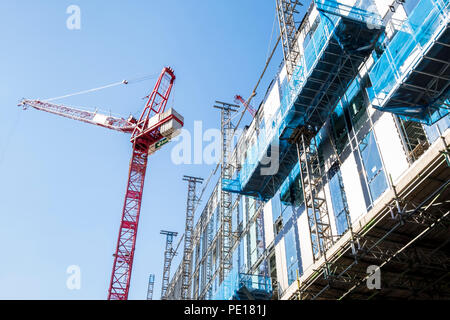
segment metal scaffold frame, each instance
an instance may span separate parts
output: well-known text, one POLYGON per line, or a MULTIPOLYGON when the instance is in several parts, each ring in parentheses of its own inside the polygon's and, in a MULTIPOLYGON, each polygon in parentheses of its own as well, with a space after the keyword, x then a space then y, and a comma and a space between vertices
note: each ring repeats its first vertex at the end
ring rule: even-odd
POLYGON ((330 222, 327 203, 324 190, 322 172, 317 143, 315 134, 303 127, 302 129, 296 129, 290 141, 296 144, 299 162, 300 172, 300 180, 303 193, 305 208, 308 218, 308 223, 310 231, 313 256, 314 261, 317 261, 320 257, 325 256, 326 250, 334 243, 330 222))
POLYGON ((169 286, 170 278, 170 273, 171 263, 175 252, 173 248, 173 240, 178 234, 177 232, 167 231, 163 230, 159 233, 166 236, 166 243, 164 255, 164 260, 163 275, 161 291, 161 300, 166 300, 167 298, 166 294, 169 286))
POLYGON ((190 176, 184 176, 182 181, 187 181, 188 183, 187 205, 186 210, 186 221, 184 239, 183 267, 182 274, 182 286, 181 299, 186 300, 190 299, 190 281, 192 265, 193 234, 194 230, 194 217, 195 209, 199 200, 196 194, 196 187, 198 183, 202 183, 204 179, 190 176))
MULTIPOLYGON (((206 230, 207 237, 206 241, 207 245, 206 264, 206 283, 205 290, 206 288, 205 294, 205 298, 209 299, 211 297, 212 293, 212 282, 214 274, 213 275, 212 257, 213 253, 212 250, 212 246, 211 248, 214 238, 215 238, 213 234, 213 226, 210 219, 210 222, 207 223, 206 230)), ((210 207, 207 212, 211 212, 210 207)))
POLYGON ((295 43, 297 32, 297 26, 295 20, 295 14, 298 13, 297 6, 302 6, 299 0, 276 0, 277 13, 279 24, 280 33, 282 41, 283 53, 286 64, 287 73, 290 80, 292 75, 297 64, 298 59, 300 55, 300 52, 298 48, 297 49, 295 43))
MULTIPOLYGON (((304 49, 294 67, 293 74, 287 83, 281 87, 281 105, 271 117, 265 121, 266 125, 263 130, 253 127, 247 136, 256 137, 248 148, 235 179, 224 179, 224 189, 231 192, 259 197, 263 200, 267 200, 273 197, 275 193, 287 177, 297 162, 296 147, 286 142, 296 128, 303 126, 310 127, 315 131, 322 127, 344 92, 358 74, 360 65, 367 60, 384 28, 381 24, 378 14, 349 6, 329 7, 329 0, 316 1, 313 2, 297 33, 302 34, 306 33, 310 34, 310 40, 303 45, 304 49), (265 167, 264 158, 273 154, 278 154, 279 162, 279 169, 274 175, 261 175, 259 170, 265 167), (308 22, 311 12, 316 9, 320 11, 311 27, 308 22), (366 18, 370 18, 370 27, 366 23, 366 18)), ((282 43, 286 52, 290 46, 299 46, 296 40, 295 43, 282 43)), ((286 67, 293 62, 285 60, 286 67)))
POLYGON ((345 240, 339 247, 331 248, 328 253, 328 260, 320 261, 302 282, 299 289, 291 295, 291 299, 370 299, 384 297, 432 299, 437 298, 449 298, 450 287, 448 282, 450 263, 449 254, 450 210, 450 183, 449 176, 450 168, 439 150, 441 146, 434 145, 434 155, 429 157, 427 162, 419 162, 413 167, 415 174, 397 186, 387 195, 391 199, 379 205, 379 209, 372 216, 365 219, 366 224, 360 225, 359 231, 344 233, 345 240), (369 265, 376 265, 381 272, 382 290, 369 290, 365 284, 370 276, 366 269, 369 265))
MULTIPOLYGON (((232 267, 232 257, 231 252, 233 240, 232 229, 232 197, 230 192, 223 191, 221 186, 220 191, 220 218, 221 222, 220 231, 220 244, 221 248, 220 253, 220 282, 224 281, 225 277, 232 267)), ((231 143, 234 135, 234 126, 232 123, 232 113, 237 111, 240 107, 236 105, 218 101, 216 101, 214 108, 221 110, 221 127, 222 143, 221 166, 221 181, 224 179, 231 179, 233 170, 229 162, 230 158, 230 149, 233 147, 231 143)))
POLYGON ((369 74, 372 86, 367 89, 374 108, 396 114, 405 120, 415 121, 431 125, 450 113, 450 63, 448 59, 450 52, 450 47, 448 43, 448 38, 450 34, 450 0, 420 0, 414 9, 400 25, 397 31, 387 45, 383 53, 375 63, 369 74))
POLYGON ((149 276, 149 280, 147 294, 147 300, 152 300, 153 298, 154 285, 155 281, 155 276, 154 274, 150 274, 149 276))

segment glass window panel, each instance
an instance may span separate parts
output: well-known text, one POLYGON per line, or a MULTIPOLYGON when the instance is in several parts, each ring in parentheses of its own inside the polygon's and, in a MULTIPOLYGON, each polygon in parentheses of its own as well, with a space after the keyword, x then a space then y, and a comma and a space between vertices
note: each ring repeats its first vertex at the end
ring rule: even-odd
POLYGON ((277 192, 271 201, 272 207, 272 213, 273 223, 275 223, 281 213, 281 205, 280 196, 279 192, 277 192))
POLYGON ((420 0, 408 0, 403 3, 403 6, 408 16, 409 16, 414 9, 417 5, 420 0))
POLYGON ((383 171, 381 171, 369 184, 370 191, 372 196, 372 199, 375 200, 388 188, 387 184, 383 171))
POLYGON ((333 209, 335 217, 336 226, 338 235, 342 235, 348 228, 347 213, 347 207, 346 200, 343 188, 340 171, 337 171, 334 175, 330 180, 329 184, 330 190, 333 209))
POLYGON ((372 130, 363 140, 360 144, 360 149, 364 167, 366 172, 367 180, 372 198, 373 202, 385 191, 387 187, 387 183, 378 149, 374 137, 372 130))
POLYGON ((297 247, 295 237, 295 229, 293 226, 286 234, 284 238, 285 240, 285 246, 286 260, 288 279, 288 284, 290 284, 297 279, 297 270, 299 269, 298 264, 297 251, 297 247))

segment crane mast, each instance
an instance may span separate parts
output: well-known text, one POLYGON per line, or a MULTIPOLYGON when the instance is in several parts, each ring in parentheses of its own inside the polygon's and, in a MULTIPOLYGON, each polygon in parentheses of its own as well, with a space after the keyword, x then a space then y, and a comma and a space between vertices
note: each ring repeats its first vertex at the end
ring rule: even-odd
POLYGON ((147 167, 148 157, 178 134, 183 126, 184 118, 173 109, 165 110, 175 79, 174 71, 166 66, 162 71, 138 121, 131 116, 127 120, 123 118, 104 115, 100 113, 83 110, 63 105, 54 104, 46 101, 23 99, 19 105, 25 108, 29 107, 79 121, 126 133, 131 133, 132 156, 130 161, 128 179, 119 232, 114 255, 114 260, 108 294, 108 300, 127 300, 129 292, 141 206, 142 202, 144 184, 147 167))
POLYGON ((166 134, 162 129, 163 124, 169 121, 177 121, 182 127, 182 120, 170 115, 166 117, 160 117, 164 112, 175 78, 173 70, 169 68, 164 68, 134 129, 131 139, 133 146, 133 151, 130 163, 129 173, 126 193, 123 210, 122 217, 114 260, 110 286, 108 296, 108 300, 127 300, 129 291, 139 221, 144 183, 146 173, 148 156, 152 152, 151 146, 165 138, 166 134))
POLYGON ((110 285, 108 296, 108 300, 127 300, 129 291, 137 235, 139 218, 141 209, 142 197, 148 157, 148 152, 134 145, 132 157, 130 163, 128 181, 121 221, 114 259, 110 285))

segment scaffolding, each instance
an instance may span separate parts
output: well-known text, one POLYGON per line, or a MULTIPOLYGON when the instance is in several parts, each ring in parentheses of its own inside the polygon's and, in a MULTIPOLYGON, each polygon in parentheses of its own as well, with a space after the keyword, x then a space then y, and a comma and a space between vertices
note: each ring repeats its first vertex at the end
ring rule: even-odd
POLYGON ((263 200, 267 200, 273 197, 285 180, 298 161, 298 157, 295 146, 287 141, 291 136, 296 128, 305 127, 309 130, 317 132, 323 125, 336 106, 340 96, 345 92, 351 82, 358 74, 358 68, 370 55, 384 29, 383 22, 377 13, 360 8, 341 4, 330 0, 314 1, 309 11, 315 10, 319 12, 313 31, 308 24, 302 24, 298 32, 310 34, 309 42, 304 47, 290 80, 282 90, 281 106, 266 124, 271 124, 263 128, 256 128, 247 134, 256 136, 255 142, 249 146, 240 169, 232 179, 223 178, 223 189, 227 191, 256 196, 263 200), (268 175, 262 174, 261 169, 268 166, 263 160, 268 158, 279 161, 279 168, 275 174, 268 175))
POLYGON ((449 44, 450 32, 449 24, 450 18, 449 8, 450 0, 421 0, 387 45, 385 50, 373 67, 369 74, 372 85, 367 91, 374 107, 382 111, 387 111, 399 115, 402 119, 420 122, 429 125, 433 124, 450 113, 450 62, 448 58, 450 54, 450 48, 449 44))
POLYGON ((153 293, 155 280, 155 276, 154 274, 150 274, 149 277, 148 287, 147 294, 147 300, 152 300, 153 298, 153 293))
MULTIPOLYGON (((232 200, 231 193, 220 187, 220 232, 221 236, 220 265, 220 282, 224 282, 227 274, 228 274, 232 267, 232 257, 231 253, 232 245, 232 200)), ((231 179, 232 173, 232 168, 230 162, 230 150, 233 148, 232 143, 235 128, 232 122, 232 114, 238 110, 239 106, 223 102, 216 101, 216 105, 213 106, 221 111, 221 127, 222 143, 221 166, 221 179, 231 179)))
MULTIPOLYGON (((404 26, 388 41, 383 36, 386 20, 391 19, 393 13, 388 13, 383 20, 376 10, 377 6, 370 0, 356 1, 353 6, 330 0, 314 0, 299 29, 294 25, 295 1, 277 0, 278 19, 295 26, 293 35, 284 26, 283 47, 288 80, 281 88, 281 103, 273 115, 264 115, 264 107, 259 110, 231 155, 233 133, 232 114, 238 106, 216 101, 216 108, 221 110, 222 151, 220 179, 193 231, 191 254, 191 274, 188 287, 193 299, 242 300, 249 299, 270 299, 273 294, 272 281, 268 274, 267 262, 276 245, 276 239, 266 248, 264 236, 264 222, 262 210, 257 211, 244 222, 237 221, 239 227, 233 231, 231 218, 240 205, 256 198, 259 203, 271 199, 279 190, 281 201, 297 207, 304 202, 312 249, 312 266, 300 271, 299 288, 294 295, 292 286, 280 293, 281 297, 308 299, 370 298, 383 296, 402 297, 407 289, 409 280, 418 290, 412 294, 429 298, 434 290, 443 290, 443 296, 447 295, 445 286, 438 282, 448 278, 450 265, 448 258, 449 204, 448 158, 441 157, 448 154, 448 149, 431 161, 409 163, 414 167, 407 183, 403 180, 392 183, 374 202, 367 181, 361 183, 371 201, 366 214, 360 216, 358 224, 352 224, 342 178, 339 171, 343 153, 361 157, 359 146, 364 144, 365 133, 374 129, 373 118, 380 117, 381 112, 375 110, 373 114, 364 109, 369 117, 356 125, 352 118, 345 120, 355 125, 345 135, 350 139, 343 152, 338 153, 328 130, 334 123, 330 115, 342 107, 341 117, 353 115, 343 113, 354 98, 347 98, 357 91, 366 104, 378 105, 369 91, 377 88, 370 72, 385 72, 381 63, 384 54, 378 49, 393 42, 404 26), (335 205, 333 197, 328 203, 324 192, 335 174, 340 175, 333 181, 335 189, 342 192, 341 221, 346 220, 338 234, 333 235, 330 220, 335 205), (368 291, 364 284, 368 274, 366 270, 369 265, 381 265, 389 285, 387 293, 368 291), (246 265, 241 269, 240 242, 252 239, 254 223, 261 240, 257 236, 256 247, 265 249, 252 260, 253 251, 247 251, 246 265), (279 168, 275 174, 263 175, 261 169, 267 168, 267 158, 279 160, 279 168), (331 146, 323 144, 325 137, 330 140, 334 154, 324 159, 324 149, 331 153, 331 146), (317 10, 317 17, 311 14, 311 10, 317 10), (233 201, 232 193, 240 194, 233 201), (231 256, 238 260, 236 267, 231 256), (375 59, 371 70, 371 58, 375 59)), ((446 25, 436 48, 429 50, 424 59, 441 62, 448 60, 432 55, 437 50, 447 50, 442 35, 449 29, 446 25)), ((429 157, 429 150, 417 148, 421 138, 410 134, 409 147, 415 151, 415 157, 429 157)), ((437 6, 429 12, 446 12, 448 0, 426 0, 437 6)), ((443 70, 431 89, 437 91, 436 84, 443 87, 448 79, 446 67, 442 63, 443 70)), ((172 287, 178 287, 183 272, 177 272, 172 287)), ((443 27, 424 18, 422 25, 443 27)), ((359 171, 364 163, 358 158, 356 164, 359 171)), ((301 215, 299 210, 292 217, 293 221, 301 215)), ((410 74, 420 74, 421 70, 415 68, 410 74)), ((402 67, 395 72, 410 72, 402 67)), ((366 173, 362 172, 359 178, 364 179, 366 173)), ((425 9, 422 13, 425 18, 428 13, 425 9)), ((412 126, 403 129, 412 131, 412 126)))
POLYGON ((198 183, 202 183, 204 179, 190 176, 184 176, 182 181, 187 181, 188 183, 187 208, 186 206, 186 221, 184 239, 184 246, 182 279, 182 286, 181 299, 186 300, 190 299, 190 286, 189 288, 191 274, 192 262, 193 236, 194 221, 194 217, 195 209, 199 200, 196 194, 196 187, 198 183))
MULTIPOLYGON (((294 299, 339 299, 448 299, 450 295, 449 276, 450 261, 449 256, 450 200, 450 168, 441 151, 447 144, 438 140, 426 153, 422 161, 415 162, 404 177, 387 193, 382 197, 376 207, 369 211, 352 232, 345 233, 337 244, 329 249, 327 261, 319 260, 303 273, 299 289, 290 291, 289 298, 294 299), (366 284, 372 274, 367 271, 370 266, 377 266, 382 274, 382 286, 380 290, 371 290, 366 284), (328 268, 322 268, 326 262, 328 268)), ((450 138, 448 133, 443 139, 447 142, 450 138)))
POLYGON ((214 217, 214 213, 212 210, 208 210, 209 214, 211 214, 210 219, 206 226, 206 244, 207 248, 206 261, 206 284, 205 289, 206 287, 204 298, 206 299, 210 299, 212 292, 212 283, 214 276, 213 263, 212 259, 213 259, 212 245, 215 237, 214 234, 214 225, 213 220, 218 217, 214 217))
POLYGON ((175 254, 173 247, 173 242, 174 238, 179 234, 176 232, 161 230, 160 234, 165 235, 166 237, 166 243, 164 255, 164 259, 163 276, 161 290, 161 300, 166 300, 167 298, 166 293, 169 286, 170 276, 170 271, 172 259, 175 254))
MULTIPOLYGON (((200 299, 209 300, 212 294, 212 282, 215 277, 215 273, 213 269, 212 260, 212 246, 214 238, 217 238, 214 235, 214 213, 212 209, 211 198, 210 200, 202 213, 199 223, 197 227, 197 237, 195 242, 204 250, 203 256, 198 264, 200 265, 204 264, 205 268, 205 279, 204 284, 200 283, 203 288, 200 292, 198 296, 200 299)), ((200 269, 196 269, 197 274, 200 273, 200 269)), ((216 195, 217 189, 212 193, 216 195)), ((203 254, 200 251, 199 254, 203 254)))
POLYGON ((300 54, 298 47, 294 44, 296 44, 297 29, 298 27, 295 20, 295 15, 298 13, 297 6, 303 6, 298 0, 276 0, 277 13, 279 24, 279 26, 282 43, 284 59, 286 62, 286 68, 289 79, 290 79, 297 64, 300 54))
POLYGON ((330 248, 334 241, 331 228, 327 203, 324 190, 323 181, 323 177, 317 142, 317 138, 315 134, 302 128, 302 130, 296 129, 291 139, 291 143, 296 144, 299 162, 301 188, 303 192, 303 197, 308 219, 308 223, 310 231, 313 256, 314 262, 323 256, 326 258, 325 253, 330 248))

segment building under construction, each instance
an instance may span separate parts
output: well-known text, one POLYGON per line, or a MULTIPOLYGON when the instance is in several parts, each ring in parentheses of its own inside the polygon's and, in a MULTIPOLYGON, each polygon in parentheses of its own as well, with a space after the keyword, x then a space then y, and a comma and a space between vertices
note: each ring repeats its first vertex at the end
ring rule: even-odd
POLYGON ((303 16, 299 16, 301 2, 289 0, 275 0, 284 59, 253 119, 235 144, 233 140, 235 128, 232 119, 237 105, 220 102, 215 103, 221 118, 223 146, 219 181, 206 201, 199 203, 195 187, 201 180, 187 176, 188 194, 183 259, 173 275, 163 299, 391 299, 450 298, 450 190, 450 115, 450 57, 449 0, 338 0, 313 0, 303 16), (367 284, 378 275, 381 284, 374 288, 367 284))

